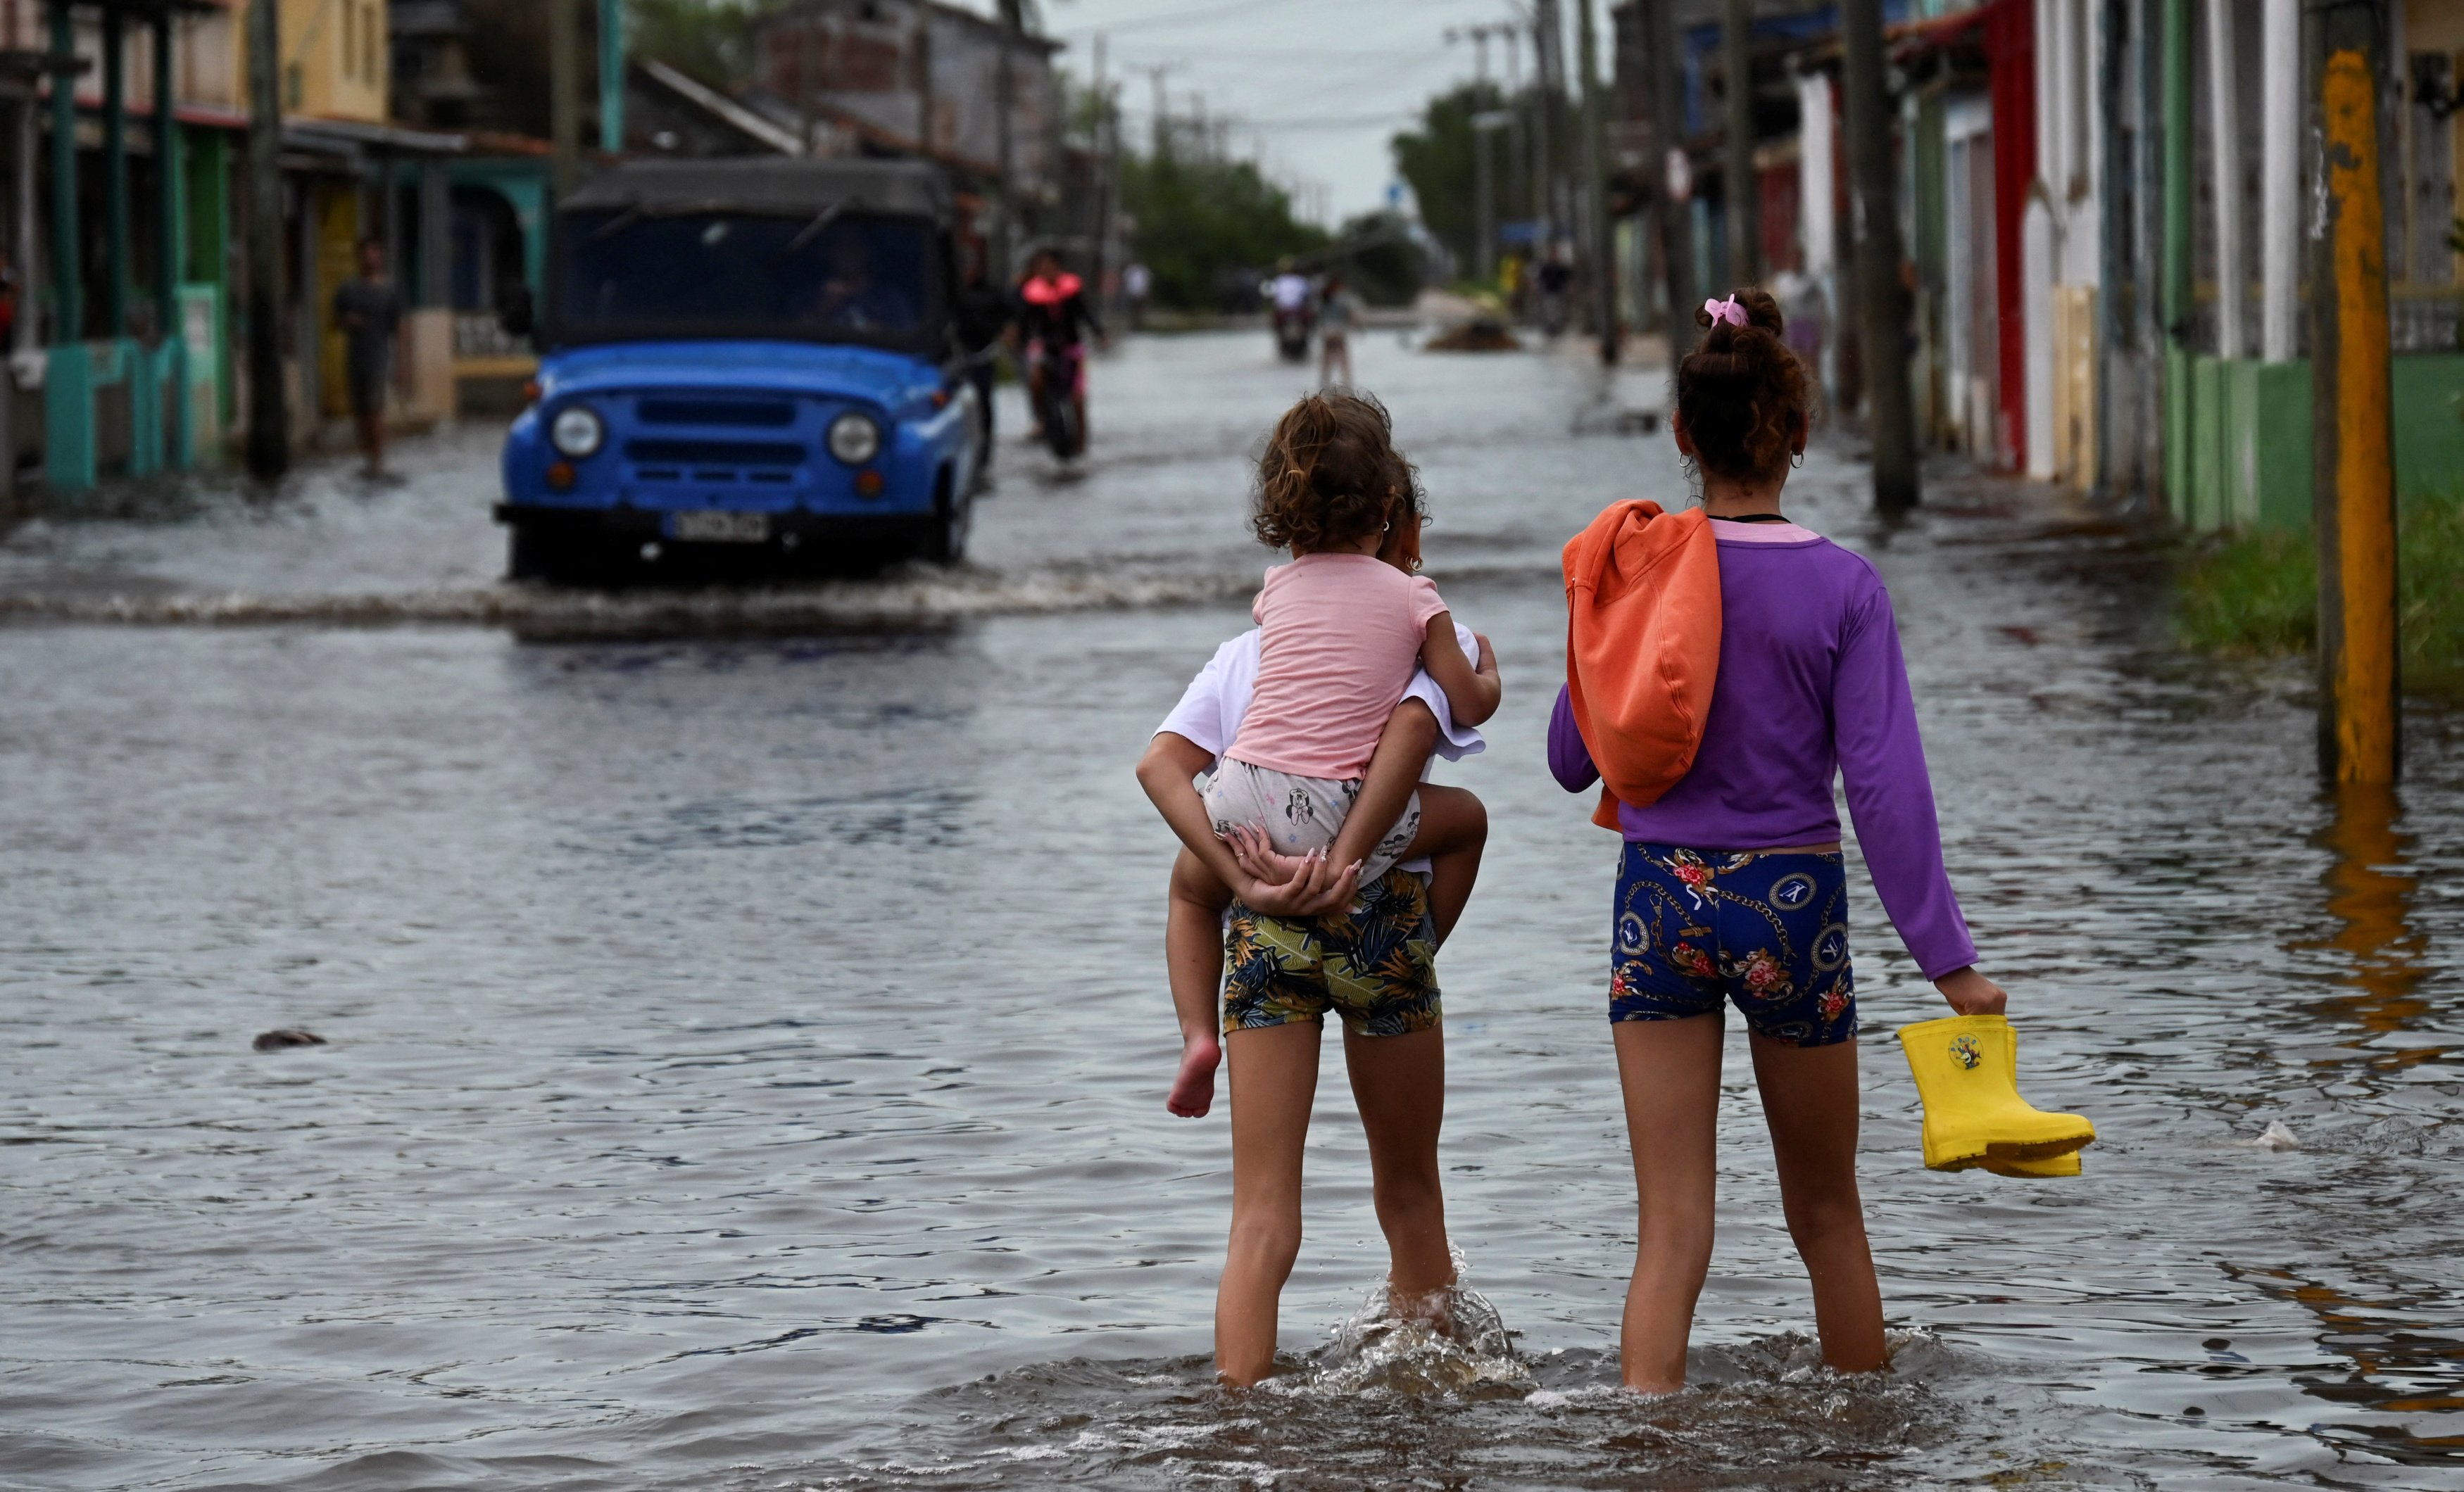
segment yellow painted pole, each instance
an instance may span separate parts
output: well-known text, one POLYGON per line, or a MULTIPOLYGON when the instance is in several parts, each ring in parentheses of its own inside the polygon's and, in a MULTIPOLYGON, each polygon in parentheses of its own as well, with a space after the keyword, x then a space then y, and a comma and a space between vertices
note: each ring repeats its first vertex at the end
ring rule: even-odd
POLYGON ((2393 783, 2400 758, 2395 501, 2391 453, 2389 324, 2374 59, 2382 50, 2373 8, 2347 5, 2313 13, 2321 34, 2321 172, 2326 217, 2316 246, 2314 321, 2316 463, 2314 495, 2319 568, 2320 758, 2322 775, 2331 782, 2393 783))

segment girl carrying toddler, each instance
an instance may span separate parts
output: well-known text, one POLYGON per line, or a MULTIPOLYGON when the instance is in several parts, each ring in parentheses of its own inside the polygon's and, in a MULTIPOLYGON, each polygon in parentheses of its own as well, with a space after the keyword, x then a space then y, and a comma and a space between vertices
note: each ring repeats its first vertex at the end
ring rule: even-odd
POLYGON ((1218 918, 1231 906, 1223 946, 1233 963, 1221 1024, 1230 1054, 1235 1212, 1216 1315, 1218 1373, 1235 1385, 1257 1381, 1272 1370, 1278 1295, 1299 1251, 1301 1166, 1327 1010, 1344 1020, 1346 1059, 1370 1146, 1376 1209, 1393 1255, 1389 1287, 1402 1309, 1453 1283, 1435 1151, 1443 1105, 1443 1058, 1433 949, 1468 895, 1486 824, 1476 798, 1419 782, 1437 723, 1405 690, 1425 669, 1457 721, 1477 725, 1496 710, 1501 683, 1486 641, 1468 658, 1435 585, 1416 574, 1420 501, 1415 472, 1392 444, 1389 417, 1373 399, 1341 394, 1305 399, 1280 421, 1262 459, 1255 530, 1264 543, 1291 550, 1292 562, 1270 569, 1252 611, 1260 626, 1258 679, 1237 735, 1201 792, 1192 782, 1190 742, 1160 733, 1138 770, 1142 783, 1186 847, 1175 876, 1168 942, 1185 1048, 1174 1110, 1203 1113, 1217 1059, 1213 1026, 1218 918), (1430 858, 1429 883, 1397 863, 1430 858))

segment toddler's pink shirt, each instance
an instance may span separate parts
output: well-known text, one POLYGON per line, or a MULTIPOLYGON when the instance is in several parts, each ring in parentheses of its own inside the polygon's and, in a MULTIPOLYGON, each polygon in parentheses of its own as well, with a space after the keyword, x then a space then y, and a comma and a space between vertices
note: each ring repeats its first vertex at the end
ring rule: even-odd
POLYGON ((1305 777, 1338 779, 1361 777, 1416 669, 1429 620, 1448 609, 1431 580, 1405 574, 1373 555, 1314 553, 1267 570, 1252 614, 1261 626, 1261 663, 1252 702, 1227 757, 1255 766, 1305 777))

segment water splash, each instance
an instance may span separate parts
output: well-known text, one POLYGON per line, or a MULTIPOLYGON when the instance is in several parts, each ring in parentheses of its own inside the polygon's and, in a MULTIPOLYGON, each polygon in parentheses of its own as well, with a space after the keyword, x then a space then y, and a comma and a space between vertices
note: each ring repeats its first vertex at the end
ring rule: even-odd
POLYGON ((1310 1356, 1310 1369, 1289 1381, 1308 1392, 1355 1393, 1375 1390, 1410 1396, 1451 1395, 1473 1398, 1521 1397, 1536 1387, 1529 1369, 1515 1353, 1510 1333, 1495 1305, 1465 1284, 1466 1262, 1459 1246, 1452 1248, 1454 1281, 1423 1296, 1397 1295, 1384 1280, 1374 1286, 1352 1316, 1335 1327, 1328 1345, 1310 1356))

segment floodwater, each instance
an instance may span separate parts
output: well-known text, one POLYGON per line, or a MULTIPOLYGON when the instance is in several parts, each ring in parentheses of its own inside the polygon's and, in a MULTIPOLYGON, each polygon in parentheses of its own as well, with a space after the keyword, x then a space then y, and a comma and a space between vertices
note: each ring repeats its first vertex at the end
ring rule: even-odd
POLYGON ((1243 618, 1263 554, 1244 538, 1244 455, 1299 384, 1256 336, 1139 340, 1094 369, 1095 456, 1072 475, 1012 441, 967 573, 732 597, 563 597, 499 588, 488 431, 405 446, 401 485, 313 472, 269 502, 200 486, 0 540, 0 1483, 13 1488, 1581 1487, 2464 1487, 2464 719, 2420 708, 2399 794, 2320 794, 2301 669, 2200 664, 2166 643, 2163 546, 2141 530, 2006 481, 1947 478, 1904 529, 1872 522, 1845 442, 1821 447, 1789 492, 1793 513, 1877 560, 1899 607, 1958 887, 2020 1028, 2025 1089, 2100 1125, 2080 1180, 2034 1183, 1920 1168, 1915 1094, 1888 1028, 1941 1013, 1859 881, 1854 925, 1868 1029, 1862 1169, 1899 1371, 1845 1382, 1813 1367, 1808 1293, 1782 1230, 1740 1034, 1730 1030, 1718 1243, 1686 1394, 1646 1403, 1613 1391, 1634 1203, 1602 1003, 1613 844, 1545 774, 1541 742, 1563 635, 1554 548, 1607 498, 1684 493, 1667 451, 1616 417, 1652 380, 1610 389, 1574 358, 1423 356, 1380 334, 1359 355, 1431 489, 1430 567, 1459 614, 1496 638, 1509 691, 1486 754, 1444 773, 1487 799, 1495 830, 1480 895, 1443 960, 1451 1092, 1444 1153, 1453 1232, 1501 1327, 1475 1360, 1356 1319, 1381 1269, 1362 1146, 1342 1083, 1321 1085, 1303 1260, 1283 1302, 1289 1374, 1247 1394, 1216 1390, 1204 1355, 1229 1196, 1224 1122, 1164 1115, 1177 1043, 1160 973, 1161 888, 1172 846, 1128 770, 1186 678, 1243 618), (329 1044, 258 1054, 251 1036, 288 1025, 329 1044))

